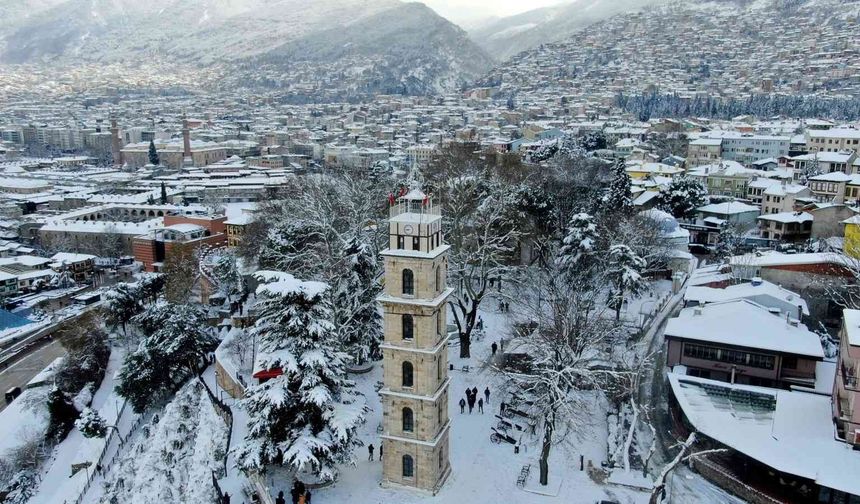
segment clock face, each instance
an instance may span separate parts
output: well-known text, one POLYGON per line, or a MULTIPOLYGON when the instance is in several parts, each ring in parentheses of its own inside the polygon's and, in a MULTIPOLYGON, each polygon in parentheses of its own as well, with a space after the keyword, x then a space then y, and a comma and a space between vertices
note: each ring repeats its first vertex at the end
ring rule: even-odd
POLYGON ((410 225, 405 225, 404 228, 404 233, 407 234, 411 234, 413 231, 413 227, 410 225))

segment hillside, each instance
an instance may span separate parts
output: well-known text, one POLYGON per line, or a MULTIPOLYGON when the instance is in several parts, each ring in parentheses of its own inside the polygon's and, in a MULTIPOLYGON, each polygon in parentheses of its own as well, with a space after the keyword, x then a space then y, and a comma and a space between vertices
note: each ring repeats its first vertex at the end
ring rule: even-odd
POLYGON ((554 6, 536 9, 512 16, 501 18, 470 30, 470 36, 491 55, 500 60, 505 60, 523 51, 534 48, 544 43, 559 41, 573 34, 579 29, 617 14, 634 10, 659 1, 655 0, 573 0, 572 2, 554 6))
POLYGON ((860 59, 860 41, 852 32, 860 12, 860 0, 690 0, 660 5, 635 13, 618 15, 589 26, 558 42, 545 44, 520 54, 500 65, 477 84, 497 86, 503 96, 518 94, 590 99, 599 98, 609 103, 620 93, 632 95, 643 93, 674 94, 681 100, 705 96, 741 99, 755 93, 778 95, 802 94, 823 97, 860 96, 860 59))
POLYGON ((481 75, 492 67, 493 62, 486 53, 470 41, 466 33, 421 3, 407 3, 342 27, 319 32, 285 44, 252 61, 251 65, 262 78, 277 79, 280 74, 289 73, 291 79, 310 66, 316 70, 303 85, 319 84, 318 92, 325 93, 325 80, 348 81, 348 93, 352 96, 376 92, 387 94, 417 94, 440 93, 458 89, 481 75))
POLYGON ((0 61, 18 63, 41 59, 58 59, 79 58, 86 61, 115 61, 146 56, 174 58, 204 63, 236 59, 262 53, 286 41, 301 38, 307 34, 348 24, 399 5, 398 0, 280 0, 273 2, 262 0, 152 0, 145 2, 126 0, 65 0, 0 31, 0 61))
POLYGON ((420 3, 403 3, 397 0, 159 0, 140 2, 129 0, 37 0, 37 8, 28 17, 17 12, 14 23, 0 23, 0 64, 39 63, 55 65, 122 63, 130 66, 143 62, 159 62, 182 66, 240 68, 240 74, 227 77, 222 83, 273 85, 281 81, 282 71, 300 72, 289 84, 299 88, 337 89, 338 97, 377 92, 416 94, 449 92, 484 74, 494 62, 459 28, 420 3), (309 78, 302 80, 303 71, 309 78))

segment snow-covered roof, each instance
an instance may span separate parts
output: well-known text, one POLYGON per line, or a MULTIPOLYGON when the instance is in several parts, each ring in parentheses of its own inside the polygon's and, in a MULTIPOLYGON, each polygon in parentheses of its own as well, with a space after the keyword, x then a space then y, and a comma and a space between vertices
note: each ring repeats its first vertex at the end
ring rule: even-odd
POLYGON ((805 356, 823 360, 824 356, 819 337, 800 323, 794 325, 786 321, 784 317, 773 314, 766 307, 746 299, 709 304, 682 310, 677 317, 669 320, 665 330, 666 337, 670 337, 805 356))
POLYGON ((167 225, 164 229, 175 231, 183 234, 206 230, 204 227, 196 224, 186 223, 179 223, 168 226, 167 225))
POLYGON ((721 289, 695 285, 688 287, 684 296, 684 301, 695 301, 701 303, 709 303, 731 301, 741 299, 750 299, 754 301, 763 297, 771 297, 792 305, 801 307, 804 316, 809 314, 807 303, 801 296, 776 284, 756 278, 754 281, 732 285, 721 289))
POLYGON ((845 128, 830 128, 832 129, 818 130, 808 130, 808 135, 813 138, 843 138, 860 139, 860 130, 845 128))
POLYGON ((798 184, 786 184, 779 183, 775 184, 770 184, 763 193, 764 195, 779 196, 785 196, 789 194, 797 194, 809 190, 806 186, 798 184))
POLYGON ((759 209, 758 207, 738 202, 726 202, 724 203, 714 203, 697 208, 697 211, 723 215, 731 215, 752 212, 758 213, 759 209))
POLYGON ((739 385, 668 373, 668 378, 674 394, 685 416, 695 429, 718 442, 779 471, 813 480, 819 485, 860 496, 860 452, 851 449, 851 445, 835 440, 832 416, 831 397, 819 394, 739 385))
POLYGON ((820 162, 829 163, 847 163, 854 154, 852 151, 846 152, 826 152, 822 151, 811 154, 806 154, 790 158, 794 160, 809 161, 816 160, 820 162))
POLYGON ((806 212, 781 212, 774 214, 765 214, 758 217, 759 220, 772 221, 782 223, 798 223, 813 222, 813 216, 806 212))
POLYGON ((813 176, 808 179, 812 181, 837 182, 848 182, 852 180, 852 176, 840 171, 830 173, 813 176))
POLYGON ((768 252, 746 254, 732 257, 730 261, 733 266, 771 267, 776 266, 808 264, 833 264, 851 266, 850 259, 841 254, 830 252, 807 253, 795 254, 786 254, 774 251, 768 252))
POLYGON ((65 252, 61 252, 54 254, 51 258, 54 262, 61 263, 72 263, 83 262, 89 260, 95 260, 97 256, 86 254, 69 253, 65 252))

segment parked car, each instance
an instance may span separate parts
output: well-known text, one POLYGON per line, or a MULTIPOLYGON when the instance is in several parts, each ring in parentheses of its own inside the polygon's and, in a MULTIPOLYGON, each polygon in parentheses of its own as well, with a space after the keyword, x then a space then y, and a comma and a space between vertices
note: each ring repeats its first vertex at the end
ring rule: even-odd
POLYGON ((13 387, 6 391, 5 396, 5 400, 8 405, 10 403, 19 396, 20 396, 22 392, 21 388, 16 386, 17 387, 13 387))

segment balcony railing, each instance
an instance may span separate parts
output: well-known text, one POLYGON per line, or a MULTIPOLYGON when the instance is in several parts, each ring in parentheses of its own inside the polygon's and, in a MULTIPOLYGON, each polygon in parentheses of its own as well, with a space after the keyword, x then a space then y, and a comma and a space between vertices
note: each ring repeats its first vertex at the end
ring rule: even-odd
POLYGON ((441 215, 441 207, 435 206, 431 203, 426 204, 412 201, 414 202, 401 202, 391 206, 389 210, 389 215, 391 219, 405 213, 411 213, 419 216, 434 217, 441 215))

